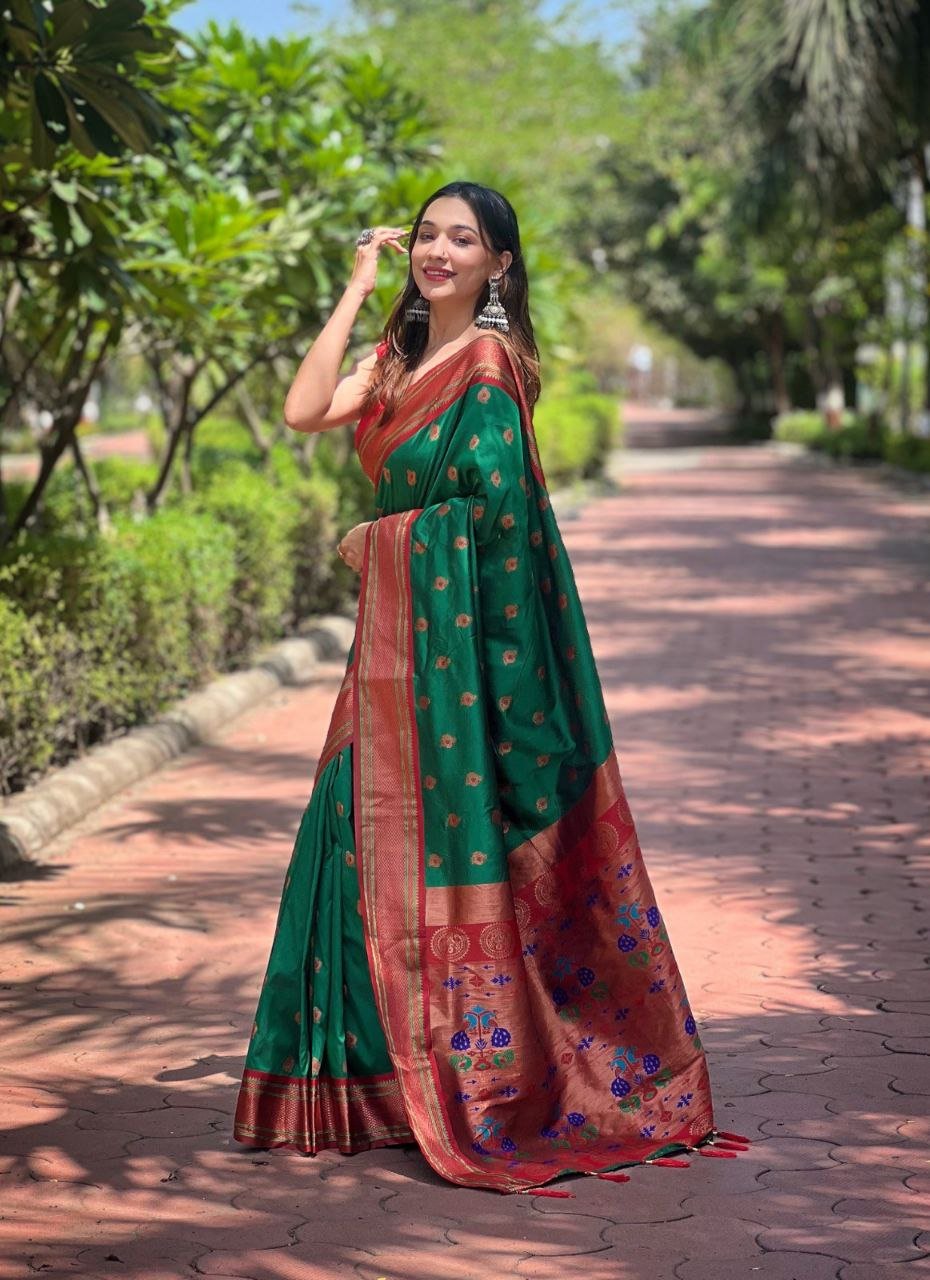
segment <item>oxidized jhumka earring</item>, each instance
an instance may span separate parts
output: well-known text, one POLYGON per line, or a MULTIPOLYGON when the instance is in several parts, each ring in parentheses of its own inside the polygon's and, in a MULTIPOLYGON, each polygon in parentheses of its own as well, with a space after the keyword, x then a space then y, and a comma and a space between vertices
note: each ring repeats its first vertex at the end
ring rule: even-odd
POLYGON ((424 299, 422 295, 418 295, 414 302, 405 310, 405 317, 408 321, 419 322, 428 322, 430 314, 428 302, 424 299))
POLYGON ((500 302, 498 292, 498 281, 501 277, 491 277, 489 281, 490 291, 489 299, 485 306, 474 319, 474 323, 478 328, 495 329, 508 333, 510 328, 506 313, 500 302))

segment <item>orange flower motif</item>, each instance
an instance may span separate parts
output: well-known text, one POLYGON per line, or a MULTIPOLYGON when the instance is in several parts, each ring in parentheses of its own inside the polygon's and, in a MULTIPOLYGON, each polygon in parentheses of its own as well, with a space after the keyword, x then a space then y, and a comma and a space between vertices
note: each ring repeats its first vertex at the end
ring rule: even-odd
POLYGON ((428 695, 418 695, 418 706, 422 711, 429 707, 431 701, 428 695))
POLYGON ((463 535, 459 535, 455 537, 453 544, 456 549, 464 549, 468 547, 469 543, 468 539, 463 535))
POLYGON ((433 587, 438 590, 444 590, 448 584, 448 579, 442 576, 437 576, 434 580, 433 587))
POLYGON ((391 473, 388 467, 382 467, 382 477, 385 482, 391 482, 391 473))
POLYGON ((539 725, 543 723, 545 719, 545 715, 542 710, 538 710, 533 713, 532 720, 535 725, 539 725))
POLYGON ((474 692, 468 691, 464 691, 460 696, 460 705, 469 706, 474 705, 477 700, 477 696, 474 692))
POLYGON ((507 711, 511 705, 513 700, 511 695, 504 695, 498 699, 498 704, 501 711, 507 711))
POLYGON ((509 619, 515 618, 520 610, 517 604, 512 603, 505 606, 504 611, 505 617, 509 619))
POLYGON ((416 618, 414 626, 416 631, 423 632, 427 630, 429 624, 427 619, 423 616, 416 618))
POLYGON ((347 1030, 345 1033, 345 1039, 347 1047, 353 1048, 357 1045, 358 1039, 356 1034, 347 1030))
POLYGON ((437 784, 437 779, 432 775, 424 775, 423 782, 425 788, 430 790, 434 789, 437 784))
POLYGON ((466 627, 472 622, 472 616, 465 613, 461 613, 456 616, 455 623, 458 627, 466 627))
POLYGON ((485 506, 481 504, 476 504, 473 508, 473 519, 476 521, 482 517, 485 511, 485 506))
POLYGON ((449 733, 443 733, 440 737, 439 741, 441 746, 445 748, 451 748, 456 742, 456 737, 449 733))
POLYGON ((442 516, 446 515, 450 509, 450 504, 446 502, 440 505, 437 510, 439 515, 442 516))
POLYGON ((493 824, 498 825, 501 823, 501 812, 499 808, 492 809, 491 818, 493 824))
POLYGON ((490 389, 486 386, 482 386, 478 391, 476 397, 480 403, 486 403, 490 400, 491 394, 490 389))
POLYGON ((350 851, 345 851, 345 859, 346 865, 350 866, 354 866, 356 861, 354 853, 350 851))
POLYGON ((498 469, 494 469, 490 475, 491 482, 495 487, 499 487, 502 481, 501 473, 498 469))
POLYGON ((547 594, 551 593, 552 584, 550 578, 546 577, 541 582, 540 586, 542 591, 547 594))
POLYGON ((416 482, 416 474, 415 470, 408 468, 406 471, 406 480, 409 485, 414 485, 416 482))
POLYGON ((335 806, 337 813, 341 816, 344 812, 344 805, 342 801, 337 801, 335 806))
POLYGON ((480 437, 476 434, 471 436, 469 443, 469 448, 472 449, 476 448, 480 441, 480 437))
POLYGON ((516 661, 518 654, 518 650, 514 649, 508 649, 503 651, 502 655, 502 659, 505 665, 511 665, 516 661))
POLYGON ((322 1010, 318 1007, 314 1006, 312 1013, 314 1023, 319 1023, 322 1018, 322 1010))
POLYGON ((505 571, 512 572, 517 568, 519 562, 517 557, 508 557, 504 563, 505 571))
POLYGON ((471 786, 478 786, 483 780, 483 776, 473 771, 469 771, 465 776, 466 785, 471 786))
POLYGON ((314 957, 314 968, 315 972, 319 972, 322 969, 323 965, 322 959, 319 957, 314 957))
POLYGON ((451 480, 456 480, 458 476, 458 468, 454 465, 450 465, 447 469, 447 477, 451 480))
POLYGON ((527 482, 525 476, 520 475, 518 479, 519 484, 524 493, 528 492, 527 491, 527 482))
POLYGON ((416 540, 413 545, 414 552, 418 554, 422 554, 426 549, 425 545, 421 540, 416 540))
MULTIPOLYGON (((505 834, 509 832, 511 825, 510 821, 505 821, 502 825, 502 830, 505 834)), ((507 787, 508 791, 512 788, 507 787)))
POLYGON ((545 665, 540 665, 537 669, 537 677, 541 680, 545 678, 546 670, 545 665))
POLYGON ((435 665, 438 669, 447 670, 451 664, 451 658, 447 655, 439 655, 436 659, 435 665))
POLYGON ((472 852, 470 860, 473 865, 483 865, 487 859, 487 855, 482 851, 476 850, 472 852))
POLYGON ((542 541, 542 532, 539 530, 534 530, 530 535, 530 541, 532 545, 539 546, 542 541))
POLYGON ((569 660, 573 660, 576 655, 576 650, 574 644, 566 648, 565 652, 566 656, 569 660))
POLYGON ((550 558, 554 560, 558 554, 558 549, 555 543, 550 543, 548 549, 548 553, 550 558))
POLYGON ((428 858, 428 865, 433 868, 437 868, 441 866, 443 862, 442 856, 437 853, 431 853, 428 858))
POLYGON ((513 513, 504 513, 500 519, 500 524, 507 529, 514 527, 515 519, 513 513))
POLYGON ((545 510, 549 505, 549 500, 548 496, 544 494, 539 498, 537 503, 539 510, 545 510))
POLYGON ((567 594, 564 592, 560 592, 558 598, 559 607, 564 610, 567 606, 568 602, 567 594))
POLYGON ((459 826, 461 821, 460 815, 451 812, 447 815, 447 819, 446 821, 448 826, 455 828, 459 826))
POLYGON ((541 754, 536 757, 537 766, 541 768, 548 764, 551 758, 550 754, 541 754))
POLYGON ((438 437, 440 432, 440 428, 438 424, 433 424, 430 428, 429 435, 429 439, 434 442, 438 437))
POLYGON ((498 751, 500 755, 505 755, 511 753, 513 743, 509 741, 503 741, 498 744, 498 751))
POLYGON ((506 428, 502 434, 504 439, 508 444, 513 442, 514 437, 514 433, 512 428, 506 428))
POLYGON ((536 807, 539 812, 544 812, 548 807, 548 797, 544 796, 537 798, 536 807))

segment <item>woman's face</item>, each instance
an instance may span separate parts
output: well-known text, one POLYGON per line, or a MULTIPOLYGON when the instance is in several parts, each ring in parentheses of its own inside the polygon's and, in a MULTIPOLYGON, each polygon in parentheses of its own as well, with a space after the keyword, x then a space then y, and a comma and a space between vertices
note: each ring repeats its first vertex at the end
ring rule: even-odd
POLYGON ((474 301, 492 276, 507 268, 513 257, 508 251, 498 254, 486 249, 480 238, 477 217, 465 201, 457 197, 441 197, 432 202, 425 211, 410 253, 412 275, 419 290, 427 301, 466 300, 474 301))

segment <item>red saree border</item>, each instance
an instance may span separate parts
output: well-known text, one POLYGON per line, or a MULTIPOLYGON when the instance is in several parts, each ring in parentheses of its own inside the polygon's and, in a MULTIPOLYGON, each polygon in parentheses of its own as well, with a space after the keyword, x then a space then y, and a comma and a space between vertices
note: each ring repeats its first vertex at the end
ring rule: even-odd
POLYGON ((290 1146, 307 1153, 336 1148, 347 1155, 376 1147, 413 1141, 396 1075, 392 1073, 375 1077, 339 1078, 326 1076, 294 1078, 250 1069, 244 1071, 234 1122, 234 1138, 245 1145, 261 1147, 290 1146))
POLYGON ((490 333, 473 340, 447 361, 437 366, 419 381, 402 401, 389 424, 372 431, 373 416, 360 422, 354 441, 363 470, 376 487, 387 459, 397 447, 450 407, 470 386, 480 383, 497 386, 519 406, 529 443, 532 464, 538 480, 545 484, 520 372, 509 348, 503 340, 490 333))
POLYGON ((375 998, 412 1132, 431 1166, 447 1180, 464 1185, 487 1186, 487 1172, 463 1156, 454 1141, 430 1043, 426 973, 423 832, 417 735, 413 691, 414 656, 409 562, 411 526, 420 512, 417 508, 375 521, 367 530, 356 640, 354 810, 357 822, 356 843, 363 920, 375 998))
POLYGON ((353 668, 349 667, 346 672, 336 698, 323 746, 318 761, 314 776, 315 785, 327 764, 352 741, 353 715, 353 687, 354 675, 353 668))

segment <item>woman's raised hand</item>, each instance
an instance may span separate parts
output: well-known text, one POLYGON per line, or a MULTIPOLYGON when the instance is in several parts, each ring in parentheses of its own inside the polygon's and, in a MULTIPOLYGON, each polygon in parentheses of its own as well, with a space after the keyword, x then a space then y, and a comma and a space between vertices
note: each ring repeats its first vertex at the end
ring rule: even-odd
POLYGON ((349 285, 359 290, 366 296, 374 290, 376 284, 378 257, 381 248, 386 244, 392 246, 398 253, 407 253, 406 247, 399 242, 401 238, 410 234, 408 229, 393 227, 375 227, 373 238, 368 244, 357 246, 356 259, 349 285))

